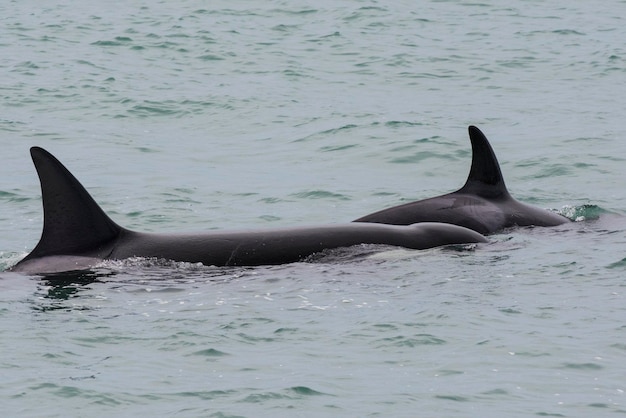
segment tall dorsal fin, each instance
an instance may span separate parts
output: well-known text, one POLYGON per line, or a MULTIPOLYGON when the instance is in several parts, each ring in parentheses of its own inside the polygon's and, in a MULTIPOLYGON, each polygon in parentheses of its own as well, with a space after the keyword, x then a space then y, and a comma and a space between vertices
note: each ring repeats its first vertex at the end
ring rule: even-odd
POLYGON ((40 180, 42 193, 44 220, 43 232, 40 241, 27 258, 40 257, 50 255, 74 255, 96 250, 101 246, 118 236, 123 229, 109 218, 79 182, 56 158, 44 149, 37 147, 32 147, 30 152, 40 180))
POLYGON ((477 195, 481 197, 488 198, 508 197, 509 194, 505 184, 497 158, 489 142, 483 133, 476 126, 469 126, 468 130, 472 147, 472 162, 470 172, 467 180, 465 184, 458 192, 477 195))

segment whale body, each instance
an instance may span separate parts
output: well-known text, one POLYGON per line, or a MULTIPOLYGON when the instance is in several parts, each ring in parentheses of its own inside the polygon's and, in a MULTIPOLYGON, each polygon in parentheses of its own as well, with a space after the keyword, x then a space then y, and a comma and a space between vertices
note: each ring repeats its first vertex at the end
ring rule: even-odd
POLYGON ((398 225, 406 225, 422 222, 442 222, 463 226, 484 234, 491 234, 515 226, 555 226, 571 221, 565 216, 520 202, 511 196, 506 187, 497 158, 489 142, 483 133, 475 126, 468 127, 472 148, 472 161, 469 175, 463 187, 454 192, 389 208, 358 218, 353 222, 369 222, 398 225))
POLYGON ((80 183, 55 157, 42 148, 34 147, 30 150, 41 184, 44 219, 42 235, 34 250, 9 270, 30 274, 60 272, 87 269, 104 260, 119 260, 134 257, 148 257, 218 266, 245 266, 268 265, 296 262, 322 250, 364 244, 377 244, 398 246, 414 249, 425 249, 444 245, 486 242, 486 238, 473 230, 458 226, 442 223, 422 223, 406 226, 358 223, 254 230, 224 231, 212 231, 201 233, 163 234, 132 231, 118 225, 107 215, 80 183))

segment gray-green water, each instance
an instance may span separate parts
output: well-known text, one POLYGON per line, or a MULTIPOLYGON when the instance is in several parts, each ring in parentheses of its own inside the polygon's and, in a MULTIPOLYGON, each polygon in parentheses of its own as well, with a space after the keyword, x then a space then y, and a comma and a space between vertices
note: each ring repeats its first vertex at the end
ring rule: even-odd
POLYGON ((41 230, 40 188, 27 150, 32 145, 44 146, 63 161, 118 223, 137 230, 178 231, 345 222, 385 207, 454 190, 464 183, 471 157, 466 125, 476 124, 488 135, 498 155, 510 191, 522 201, 592 219, 558 227, 514 230, 493 236, 490 244, 472 249, 396 250, 359 257, 341 252, 315 262, 273 267, 225 269, 143 261, 107 264, 92 274, 56 280, 0 272, 0 397, 4 416, 182 416, 188 417, 449 416, 613 416, 626 414, 626 311, 624 302, 626 263, 625 123, 626 31, 625 2, 456 2, 242 2, 17 2, 0 4, 1 137, 0 192, 0 269, 14 264, 36 244, 41 230))

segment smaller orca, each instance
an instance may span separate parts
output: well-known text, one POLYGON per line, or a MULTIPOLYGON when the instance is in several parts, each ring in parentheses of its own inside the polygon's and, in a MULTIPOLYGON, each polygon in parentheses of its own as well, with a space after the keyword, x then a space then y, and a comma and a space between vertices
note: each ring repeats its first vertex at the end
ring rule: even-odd
POLYGON ((222 231, 182 234, 164 234, 136 232, 123 228, 110 219, 79 182, 56 158, 42 148, 32 147, 31 153, 41 184, 44 218, 43 231, 39 242, 33 251, 9 270, 30 274, 63 272, 87 269, 104 260, 137 257, 149 257, 218 266, 247 266, 281 264, 299 261, 322 250, 364 244, 378 244, 398 246, 414 249, 425 249, 443 245, 486 242, 486 237, 467 228, 440 223, 428 223, 406 226, 349 223, 341 225, 329 225, 259 230, 222 231))
POLYGON ((357 219, 353 222, 371 222, 398 225, 407 225, 422 222, 443 222, 466 227, 486 235, 514 226, 554 226, 569 222, 568 218, 550 211, 519 202, 510 195, 506 187, 497 158, 489 142, 483 133, 475 126, 468 127, 472 148, 472 162, 470 172, 465 185, 455 192, 382 210, 357 219))

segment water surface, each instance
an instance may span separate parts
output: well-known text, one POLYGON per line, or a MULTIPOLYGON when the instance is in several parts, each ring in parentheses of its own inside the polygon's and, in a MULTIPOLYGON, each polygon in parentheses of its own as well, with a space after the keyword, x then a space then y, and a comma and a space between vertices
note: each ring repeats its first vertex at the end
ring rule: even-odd
POLYGON ((525 228, 494 235, 488 245, 420 251, 342 252, 287 266, 222 269, 149 260, 107 263, 89 273, 56 277, 32 277, 0 272, 0 344, 2 353, 0 391, 6 416, 210 416, 214 417, 307 416, 548 416, 583 417, 625 414, 626 313, 624 301, 626 261, 624 172, 626 127, 623 122, 625 65, 623 2, 545 4, 532 1, 510 2, 263 2, 48 2, 19 1, 2 5, 0 137, 4 159, 0 167, 0 269, 13 265, 37 244, 42 220, 39 185, 27 149, 42 145, 63 161, 119 224, 144 231, 184 231, 346 222, 382 208, 451 191, 463 185, 471 160, 466 125, 477 124, 492 142, 511 192, 520 200, 582 220, 555 228, 525 228))

